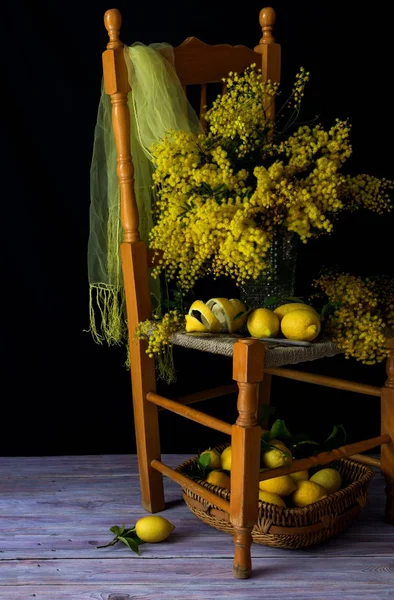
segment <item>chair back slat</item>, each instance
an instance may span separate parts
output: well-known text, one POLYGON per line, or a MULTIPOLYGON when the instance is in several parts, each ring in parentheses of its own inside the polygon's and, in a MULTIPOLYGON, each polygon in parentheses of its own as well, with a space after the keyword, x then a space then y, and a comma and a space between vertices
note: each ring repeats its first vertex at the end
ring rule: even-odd
POLYGON ((235 71, 239 72, 243 71, 246 67, 254 62, 259 65, 261 61, 261 55, 257 52, 245 46, 231 46, 227 44, 213 45, 208 45, 194 37, 189 37, 179 46, 174 48, 175 66, 178 77, 183 85, 188 85, 203 84, 219 82, 228 75, 228 71, 235 71))

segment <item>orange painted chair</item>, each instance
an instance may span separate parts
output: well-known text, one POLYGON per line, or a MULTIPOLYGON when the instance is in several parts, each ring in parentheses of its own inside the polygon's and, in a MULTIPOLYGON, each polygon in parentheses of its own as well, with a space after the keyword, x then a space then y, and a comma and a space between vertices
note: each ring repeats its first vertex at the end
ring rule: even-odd
MULTIPOLYGON (((301 347, 280 355, 260 341, 251 339, 224 340, 222 354, 232 356, 234 389, 238 391, 238 418, 233 425, 191 407, 192 402, 228 394, 231 389, 227 386, 188 396, 178 401, 168 399, 156 394, 155 361, 146 354, 146 341, 133 339, 138 322, 151 318, 151 304, 148 275, 151 255, 144 242, 139 239, 138 214, 133 187, 133 166, 130 150, 130 122, 127 103, 129 88, 120 35, 121 19, 119 11, 113 9, 106 12, 104 20, 109 36, 109 42, 103 56, 105 92, 111 97, 113 129, 116 141, 122 222, 124 233, 121 253, 126 299, 130 346, 132 391, 142 502, 143 508, 152 513, 164 510, 163 474, 209 501, 227 513, 234 528, 234 575, 239 578, 247 578, 251 570, 251 531, 257 519, 260 449, 262 430, 256 420, 260 405, 269 403, 271 376, 277 376, 374 396, 381 401, 381 436, 355 443, 269 471, 269 477, 293 472, 349 456, 362 463, 380 468, 386 477, 387 484, 386 521, 394 525, 394 337, 388 341, 391 353, 387 363, 387 381, 382 388, 284 368, 291 363, 311 360, 310 350, 301 347), (232 448, 231 501, 220 498, 202 486, 161 462, 158 406, 229 435, 232 448), (382 449, 380 461, 359 453, 378 447, 382 449)), ((199 84, 201 88, 201 106, 205 106, 207 85, 213 82, 219 82, 231 71, 242 71, 252 63, 261 64, 264 78, 278 82, 280 78, 281 57, 280 48, 273 36, 275 13, 271 7, 260 11, 262 38, 254 50, 241 46, 207 45, 195 38, 189 38, 174 50, 176 71, 183 86, 199 84)), ((336 351, 331 343, 321 343, 319 358, 332 356, 336 351)), ((189 337, 176 333, 173 343, 193 347, 189 337)), ((211 348, 207 345, 202 350, 209 352, 211 348)))

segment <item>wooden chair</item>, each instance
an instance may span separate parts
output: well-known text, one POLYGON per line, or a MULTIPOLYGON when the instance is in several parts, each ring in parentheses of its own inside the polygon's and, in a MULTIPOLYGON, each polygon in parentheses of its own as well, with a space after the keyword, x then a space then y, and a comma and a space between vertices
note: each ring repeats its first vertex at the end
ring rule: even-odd
MULTIPOLYGON (((152 513, 164 510, 163 474, 208 500, 229 514, 235 532, 234 576, 247 579, 251 570, 251 532, 257 518, 260 446, 262 432, 256 417, 260 404, 269 402, 271 379, 273 375, 373 396, 381 399, 381 435, 306 459, 292 461, 291 465, 268 471, 270 477, 286 474, 344 457, 351 457, 363 463, 380 467, 387 481, 386 521, 394 525, 394 337, 389 340, 391 354, 387 362, 387 382, 380 388, 280 367, 269 368, 271 352, 261 341, 248 338, 237 341, 232 348, 234 388, 226 386, 204 393, 192 394, 179 401, 168 399, 156 394, 155 361, 146 355, 146 342, 133 340, 136 325, 141 321, 151 318, 151 305, 148 277, 151 256, 145 244, 140 240, 138 228, 138 215, 133 186, 133 166, 130 150, 130 122, 127 104, 129 89, 126 67, 123 56, 123 45, 120 40, 121 16, 117 9, 106 11, 104 19, 109 38, 107 49, 103 54, 105 92, 111 96, 113 127, 117 150, 117 171, 120 185, 121 213, 124 235, 121 251, 126 298, 130 345, 132 391, 142 502, 143 508, 152 513), (161 462, 159 434, 158 407, 162 407, 194 421, 229 435, 232 447, 231 502, 226 501, 161 462), (228 394, 231 389, 238 390, 238 418, 232 425, 189 406, 192 402, 228 394), (381 459, 377 460, 359 453, 381 446, 381 459)), ((281 61, 280 47, 275 41, 272 33, 276 15, 271 7, 260 11, 262 38, 254 50, 241 46, 217 45, 209 46, 192 37, 174 49, 176 70, 183 86, 201 84, 201 108, 206 104, 207 83, 222 81, 229 71, 241 71, 254 62, 262 65, 263 77, 279 82, 281 61)), ((328 356, 333 354, 332 348, 326 351, 328 356)), ((178 337, 174 343, 182 343, 178 337)))

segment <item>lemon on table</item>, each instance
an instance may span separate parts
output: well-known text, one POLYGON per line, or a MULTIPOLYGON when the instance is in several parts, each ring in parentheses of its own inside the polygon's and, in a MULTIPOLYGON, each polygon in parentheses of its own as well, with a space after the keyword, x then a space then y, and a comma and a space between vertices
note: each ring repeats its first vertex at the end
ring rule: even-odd
POLYGON ((251 336, 257 338, 268 337, 274 337, 278 334, 280 327, 279 317, 271 310, 264 308, 258 308, 251 312, 247 320, 247 328, 251 336))
POLYGON ((231 446, 228 446, 228 447, 224 449, 220 457, 221 467, 223 470, 227 471, 231 471, 232 457, 232 451, 231 446))
POLYGON ((204 480, 213 485, 230 490, 230 476, 226 473, 222 471, 216 470, 211 470, 204 480))
POLYGON ((312 481, 322 486, 326 491, 328 495, 334 493, 340 489, 342 484, 342 478, 340 473, 336 469, 332 468, 323 468, 315 473, 310 477, 310 481, 312 481))
POLYGON ((209 455, 210 459, 210 461, 208 465, 207 464, 208 468, 213 470, 216 469, 220 469, 221 467, 221 458, 220 460, 221 455, 220 454, 217 450, 209 448, 201 453, 199 457, 209 455))
POLYGON ((319 316, 311 311, 305 310, 295 310, 287 313, 283 318, 280 325, 282 333, 287 339, 303 341, 312 341, 319 335, 321 328, 321 324, 319 316))
POLYGON ((168 537, 175 528, 175 526, 163 517, 156 515, 149 515, 138 520, 135 525, 137 536, 145 542, 151 543, 155 543, 163 541, 168 537))
POLYGON ((286 447, 284 443, 278 440, 273 439, 269 441, 270 444, 275 446, 275 448, 270 449, 264 452, 262 456, 262 461, 265 466, 269 468, 275 468, 292 462, 292 458, 290 450, 286 447))
POLYGON ((299 481, 297 489, 293 492, 292 496, 292 500, 296 507, 303 507, 318 501, 326 497, 327 493, 325 489, 320 485, 312 481, 308 480, 309 481, 299 481))
POLYGON ((260 489, 259 492, 259 500, 269 503, 277 505, 282 507, 286 507, 286 505, 283 499, 278 494, 266 491, 260 489))
POLYGON ((279 495, 280 497, 289 495, 297 489, 297 485, 295 481, 287 475, 280 476, 264 480, 259 482, 259 489, 264 491, 273 493, 279 495))
POLYGON ((286 314, 295 310, 307 310, 311 311, 316 314, 318 314, 316 310, 311 306, 307 304, 301 303, 288 303, 280 306, 276 308, 273 312, 278 316, 280 321, 281 321, 286 314))
POLYGON ((303 471, 299 471, 292 473, 289 474, 289 475, 296 483, 300 481, 304 481, 309 479, 309 474, 308 470, 301 470, 303 471))

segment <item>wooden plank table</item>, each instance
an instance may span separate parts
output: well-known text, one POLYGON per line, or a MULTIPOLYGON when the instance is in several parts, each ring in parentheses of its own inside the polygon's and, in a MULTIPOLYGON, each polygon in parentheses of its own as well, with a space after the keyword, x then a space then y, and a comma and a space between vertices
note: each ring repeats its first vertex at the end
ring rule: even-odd
MULTIPOLYGON (((143 545, 139 557, 123 545, 101 549, 95 546, 107 543, 113 537, 109 529, 114 524, 130 526, 145 513, 140 505, 136 456, 132 455, 110 455, 105 456, 31 457, 6 457, 0 459, 0 598, 6 600, 86 600, 151 600, 155 599, 220 600, 224 598, 258 600, 394 600, 394 528, 383 523, 384 483, 378 472, 371 484, 367 506, 360 517, 351 528, 323 545, 301 550, 284 550, 255 544, 252 548, 253 574, 250 580, 235 580, 232 575, 233 545, 231 537, 200 522, 183 503, 179 486, 165 479, 167 510, 163 514, 177 527, 166 543, 143 545)), ((183 455, 165 455, 163 461, 174 467, 187 458, 183 455)))

